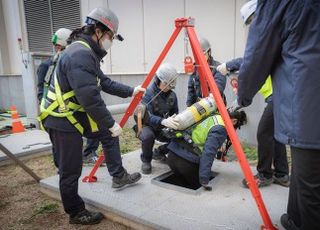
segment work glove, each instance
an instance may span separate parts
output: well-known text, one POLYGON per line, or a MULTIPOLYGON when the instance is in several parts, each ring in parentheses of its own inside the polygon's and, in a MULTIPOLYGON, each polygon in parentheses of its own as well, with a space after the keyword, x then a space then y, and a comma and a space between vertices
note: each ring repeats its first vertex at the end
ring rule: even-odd
POLYGON ((174 119, 176 115, 175 114, 173 115, 172 116, 162 120, 161 123, 162 125, 175 130, 178 129, 179 123, 174 119))
POLYGON ((112 134, 112 137, 116 137, 121 135, 122 131, 122 129, 120 125, 119 125, 116 121, 113 126, 110 128, 109 129, 112 134))
POLYGON ((228 74, 229 72, 226 66, 226 63, 223 63, 216 67, 217 71, 219 71, 223 76, 224 74, 224 76, 228 74))
POLYGON ((141 87, 141 85, 139 85, 135 87, 133 92, 132 96, 134 96, 140 92, 144 92, 143 93, 147 90, 146 89, 141 87))
POLYGON ((242 106, 238 104, 238 100, 236 98, 232 103, 228 110, 231 112, 233 112, 237 111, 242 108, 242 106))

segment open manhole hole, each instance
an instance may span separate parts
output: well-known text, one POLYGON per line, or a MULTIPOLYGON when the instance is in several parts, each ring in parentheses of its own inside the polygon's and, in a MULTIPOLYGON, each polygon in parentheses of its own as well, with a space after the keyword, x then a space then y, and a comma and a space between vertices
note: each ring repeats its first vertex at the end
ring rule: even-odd
MULTIPOLYGON (((178 176, 176 175, 171 171, 170 171, 156 177, 151 180, 151 183, 162 187, 165 188, 190 194, 198 195, 204 189, 200 186, 196 187, 192 187, 189 185, 180 180, 178 176)), ((214 179, 218 174, 217 172, 211 172, 211 176, 210 181, 214 179)))

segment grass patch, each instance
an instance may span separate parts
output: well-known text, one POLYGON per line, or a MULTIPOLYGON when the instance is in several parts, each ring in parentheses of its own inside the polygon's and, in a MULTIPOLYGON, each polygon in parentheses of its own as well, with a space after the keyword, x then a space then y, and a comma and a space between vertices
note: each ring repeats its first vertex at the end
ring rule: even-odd
POLYGON ((121 154, 124 154, 138 149, 141 148, 141 141, 135 136, 135 132, 130 128, 124 128, 123 131, 122 135, 120 137, 120 148, 121 154))
POLYGON ((242 144, 243 150, 249 162, 250 161, 257 161, 258 157, 257 156, 257 148, 254 146, 249 144, 243 143, 242 144))
POLYGON ((22 217, 18 218, 18 223, 22 224, 26 224, 31 222, 32 219, 38 215, 52 213, 58 212, 59 206, 57 203, 48 201, 43 201, 39 206, 34 209, 32 215, 28 218, 24 218, 22 217))

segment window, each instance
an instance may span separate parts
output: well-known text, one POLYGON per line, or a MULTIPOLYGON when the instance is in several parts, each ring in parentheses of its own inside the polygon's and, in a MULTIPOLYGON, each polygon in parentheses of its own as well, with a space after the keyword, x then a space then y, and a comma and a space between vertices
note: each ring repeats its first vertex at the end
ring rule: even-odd
POLYGON ((34 52, 51 52, 52 50, 51 38, 53 34, 57 29, 62 28, 67 28, 72 30, 81 26, 80 11, 80 0, 24 0, 25 17, 26 21, 27 33, 29 47, 29 51, 34 52))

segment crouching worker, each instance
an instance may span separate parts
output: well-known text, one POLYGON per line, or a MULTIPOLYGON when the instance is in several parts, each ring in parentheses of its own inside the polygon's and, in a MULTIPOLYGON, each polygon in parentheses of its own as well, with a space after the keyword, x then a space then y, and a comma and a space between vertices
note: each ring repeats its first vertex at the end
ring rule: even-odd
MULTIPOLYGON (((211 170, 214 159, 216 155, 228 136, 222 117, 218 114, 213 114, 208 116, 201 121, 182 131, 176 131, 173 138, 168 146, 169 152, 167 162, 169 166, 176 176, 180 179, 182 183, 188 185, 188 187, 195 188, 202 186, 207 190, 213 190, 208 184, 211 178, 211 170)), ((244 111, 237 111, 229 113, 235 128, 239 127, 246 123, 246 115, 244 111)))
POLYGON ((150 174, 152 171, 152 167, 151 162, 155 154, 165 159, 167 152, 167 144, 161 146, 153 151, 154 144, 156 139, 162 142, 167 142, 170 140, 163 136, 161 131, 165 127, 176 129, 177 125, 173 118, 178 112, 178 106, 177 97, 173 89, 176 85, 177 71, 173 66, 167 63, 163 63, 159 68, 155 74, 154 81, 146 91, 145 95, 142 100, 142 105, 146 108, 142 130, 137 130, 137 137, 141 140, 142 148, 141 160, 142 162, 141 170, 143 174, 150 174))

